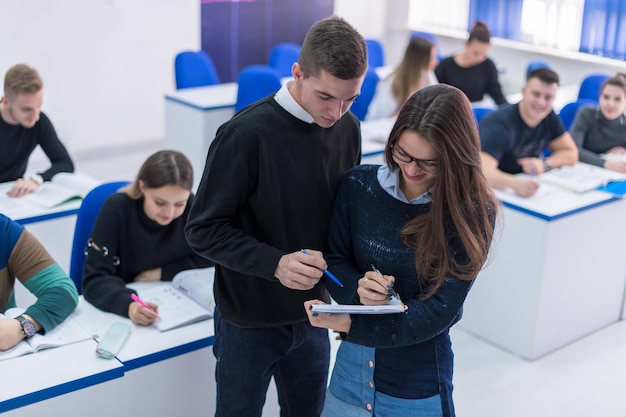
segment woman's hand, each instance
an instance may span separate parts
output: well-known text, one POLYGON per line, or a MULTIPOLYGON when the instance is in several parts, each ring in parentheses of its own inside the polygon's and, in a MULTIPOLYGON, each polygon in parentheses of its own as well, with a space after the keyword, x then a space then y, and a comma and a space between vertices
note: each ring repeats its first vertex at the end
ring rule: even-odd
POLYGON ((324 328, 331 329, 335 331, 348 333, 351 325, 351 318, 349 314, 337 314, 319 313, 311 311, 311 306, 315 304, 326 304, 319 300, 310 300, 304 302, 304 307, 312 326, 320 328, 324 328))
POLYGON ((136 324, 141 325, 149 325, 153 323, 157 318, 158 314, 158 305, 151 302, 146 302, 147 305, 151 307, 151 309, 144 307, 137 302, 132 301, 129 306, 128 311, 129 318, 136 324))
POLYGON ((137 282, 159 281, 161 280, 162 270, 161 268, 156 268, 148 270, 142 272, 135 277, 134 281, 137 282))
POLYGON ((393 276, 383 275, 373 271, 367 271, 363 278, 359 279, 357 292, 359 296, 360 300, 363 305, 380 305, 387 304, 389 300, 389 291, 393 286, 395 279, 393 276))

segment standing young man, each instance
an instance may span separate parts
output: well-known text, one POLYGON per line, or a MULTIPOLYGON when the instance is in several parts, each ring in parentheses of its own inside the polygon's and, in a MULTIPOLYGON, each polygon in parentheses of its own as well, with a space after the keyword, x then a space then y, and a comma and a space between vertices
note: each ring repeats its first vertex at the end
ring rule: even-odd
POLYGON ((73 172, 74 165, 65 147, 60 141, 50 120, 41 110, 43 99, 43 83, 37 71, 24 64, 17 64, 7 71, 4 82, 4 95, 0 102, 0 152, 3 156, 0 165, 0 182, 16 181, 15 186, 8 192, 9 196, 18 197, 25 195, 35 190, 45 181, 51 180, 53 176, 59 172, 73 172), (31 153, 39 145, 52 163, 50 168, 29 178, 23 178, 31 153))
POLYGON ((187 238, 193 250, 216 263, 215 296, 216 300, 214 353, 217 359, 217 416, 260 416, 271 377, 276 381, 282 417, 319 416, 323 406, 329 363, 329 344, 327 330, 312 327, 302 306, 304 301, 314 298, 330 299, 320 280, 327 265, 321 251, 324 247, 330 213, 338 182, 345 172, 360 162, 360 128, 357 118, 347 112, 360 91, 367 67, 367 51, 364 38, 342 18, 330 17, 314 24, 306 36, 297 62, 292 67, 293 80, 276 93, 243 109, 219 129, 210 149, 196 199, 192 206, 186 230, 187 238))
POLYGON ((481 156, 485 176, 493 188, 512 188, 518 196, 528 197, 534 194, 540 185, 531 176, 543 173, 553 168, 575 164, 578 160, 578 150, 571 136, 565 129, 559 117, 553 110, 553 103, 559 82, 558 75, 550 69, 542 68, 531 72, 522 91, 522 98, 520 102, 495 111, 484 117, 479 124, 479 131, 482 151, 481 156), (550 156, 546 158, 540 157, 546 147, 551 151, 550 156), (523 177, 514 175, 521 172, 531 175, 523 177))

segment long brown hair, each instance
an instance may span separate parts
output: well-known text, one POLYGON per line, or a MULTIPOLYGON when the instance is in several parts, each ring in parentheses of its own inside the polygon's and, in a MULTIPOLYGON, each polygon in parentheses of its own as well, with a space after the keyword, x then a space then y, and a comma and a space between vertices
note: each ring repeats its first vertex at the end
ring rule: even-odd
POLYGON ((143 194, 140 189, 139 182, 141 180, 146 188, 158 188, 170 185, 179 186, 186 190, 191 190, 193 183, 193 170, 190 162, 187 157, 180 152, 172 150, 163 150, 155 153, 149 157, 142 165, 134 181, 120 191, 126 193, 131 199, 139 199, 143 194))
POLYGON ((407 47, 403 58, 401 62, 391 75, 393 77, 392 86, 392 93, 398 104, 398 108, 394 109, 394 113, 402 106, 411 94, 417 90, 422 82, 421 76, 428 70, 430 62, 433 43, 427 39, 422 37, 413 37, 410 41, 407 47))
POLYGON ((433 181, 432 206, 428 213, 416 217, 403 226, 400 232, 403 242, 408 246, 416 248, 415 266, 425 291, 423 298, 431 297, 442 284, 446 275, 451 275, 459 279, 470 280, 476 277, 486 260, 493 236, 493 228, 497 211, 497 202, 483 174, 481 163, 479 137, 470 104, 464 93, 452 86, 440 84, 423 88, 412 95, 401 109, 385 149, 385 160, 390 169, 398 169, 398 164, 393 160, 391 149, 398 141, 402 133, 408 129, 416 132, 433 146, 437 152, 437 172, 433 181), (464 257, 454 253, 450 240, 451 235, 460 242, 465 252, 464 257))

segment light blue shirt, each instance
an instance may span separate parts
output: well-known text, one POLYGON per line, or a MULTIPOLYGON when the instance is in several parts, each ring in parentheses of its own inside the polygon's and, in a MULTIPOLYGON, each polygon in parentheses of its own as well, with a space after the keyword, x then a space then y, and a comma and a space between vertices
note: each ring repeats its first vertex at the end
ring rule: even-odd
POLYGON ((409 201, 399 187, 399 169, 394 170, 390 170, 387 165, 382 165, 377 172, 377 179, 382 188, 391 196, 405 203, 412 204, 426 204, 432 201, 430 197, 431 189, 417 197, 409 201))
POLYGON ((298 103, 289 92, 288 87, 294 81, 290 81, 283 85, 279 91, 275 94, 274 98, 278 104, 282 107, 288 112, 295 117, 305 122, 310 123, 314 123, 313 117, 303 108, 298 103))

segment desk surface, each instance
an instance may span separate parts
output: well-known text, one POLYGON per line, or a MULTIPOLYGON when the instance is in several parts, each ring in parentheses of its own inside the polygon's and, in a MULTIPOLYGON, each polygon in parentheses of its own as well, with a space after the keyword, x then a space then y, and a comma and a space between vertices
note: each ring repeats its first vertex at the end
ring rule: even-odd
POLYGON ((19 198, 12 198, 7 196, 6 193, 12 187, 13 182, 0 184, 0 212, 10 218, 21 224, 25 224, 76 214, 81 204, 81 200, 73 200, 63 204, 50 208, 42 207, 19 198))
POLYGON ((3 377, 2 389, 0 389, 0 413, 28 405, 118 378, 122 378, 124 374, 122 365, 117 361, 113 361, 98 359, 95 354, 96 343, 93 339, 81 342, 18 357, 0 362, 0 373, 3 377))

